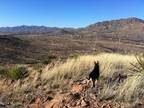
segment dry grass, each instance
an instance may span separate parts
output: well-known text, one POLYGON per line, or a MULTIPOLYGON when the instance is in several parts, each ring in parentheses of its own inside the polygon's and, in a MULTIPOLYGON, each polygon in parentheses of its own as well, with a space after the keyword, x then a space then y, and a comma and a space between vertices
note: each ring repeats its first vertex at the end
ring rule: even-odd
POLYGON ((111 54, 108 54, 102 53, 104 54, 92 55, 88 55, 80 56, 76 59, 68 59, 65 63, 56 65, 55 64, 54 68, 50 69, 45 68, 42 75, 42 79, 49 80, 49 79, 58 80, 62 80, 66 78, 73 78, 71 79, 79 78, 82 76, 80 75, 85 75, 87 74, 93 69, 94 61, 97 61, 97 59, 100 63, 101 77, 109 77, 113 75, 116 71, 127 71, 130 65, 130 62, 136 62, 136 60, 134 56, 130 55, 111 54))
POLYGON ((49 65, 44 68, 40 76, 39 77, 40 73, 35 72, 30 75, 33 79, 30 84, 26 82, 21 88, 26 90, 29 85, 33 86, 37 83, 37 79, 41 78, 41 81, 46 81, 48 87, 60 88, 64 87, 68 83, 67 80, 70 81, 75 81, 81 79, 85 79, 93 68, 94 62, 98 60, 100 63, 100 69, 101 75, 100 77, 102 85, 102 89, 100 89, 99 94, 98 94, 101 99, 113 99, 123 101, 135 101, 139 99, 143 98, 144 93, 143 89, 144 85, 143 81, 144 79, 144 72, 135 72, 131 73, 129 69, 134 67, 130 64, 132 63, 133 64, 137 63, 137 58, 133 55, 126 55, 107 53, 101 53, 103 54, 93 55, 86 55, 80 56, 76 58, 71 58, 66 61, 67 62, 61 63, 63 62, 58 62, 53 66, 54 65, 49 65), (120 79, 119 75, 124 76, 126 76, 120 79))
POLYGON ((136 57, 137 61, 137 63, 133 64, 132 75, 126 79, 126 80, 119 89, 118 96, 119 99, 121 99, 129 101, 134 101, 144 98, 143 96, 144 94, 144 90, 143 92, 144 86, 144 82, 143 84, 144 78, 144 55, 142 55, 144 54, 140 55, 136 57))
POLYGON ((77 80, 81 78, 85 78, 88 74, 93 68, 93 62, 97 60, 101 61, 100 62, 100 68, 101 74, 100 78, 103 83, 103 87, 100 91, 100 92, 99 96, 103 99, 114 99, 124 101, 134 101, 141 98, 144 92, 143 91, 144 84, 143 81, 144 80, 143 73, 139 73, 135 72, 136 73, 131 73, 129 69, 134 67, 130 64, 132 63, 135 64, 137 61, 136 57, 133 55, 110 54, 109 54, 103 53, 104 54, 92 55, 88 55, 80 56, 76 59, 68 59, 65 63, 56 65, 53 68, 49 69, 44 69, 43 73, 42 73, 41 77, 43 80, 47 80, 51 85, 54 84, 58 84, 62 85, 64 81, 64 80, 68 79, 77 80), (123 76, 122 77, 121 79, 119 75, 123 76), (132 76, 130 75, 133 74, 132 76))
POLYGON ((130 101, 136 101, 143 98, 144 93, 143 88, 144 90, 144 82, 143 84, 144 78, 144 73, 140 74, 139 73, 135 74, 135 75, 128 78, 126 80, 121 86, 122 87, 119 87, 117 91, 118 91, 118 95, 117 99, 119 100, 130 101))
POLYGON ((41 81, 41 82, 47 89, 52 87, 56 87, 56 88, 69 86, 69 81, 76 81, 80 79, 85 79, 93 68, 94 64, 93 62, 98 60, 100 63, 100 73, 101 71, 100 80, 101 85, 102 83, 102 87, 103 88, 99 89, 99 93, 98 96, 102 99, 112 99, 122 101, 135 101, 144 98, 144 90, 143 92, 144 84, 143 82, 144 78, 144 71, 139 72, 135 71, 131 72, 130 69, 134 67, 130 64, 133 63, 133 64, 137 63, 137 58, 133 55, 126 55, 107 53, 101 53, 103 54, 93 55, 86 55, 80 56, 76 58, 71 58, 64 62, 58 62, 53 66, 54 65, 49 65, 44 68, 42 72, 37 72, 37 69, 33 72, 31 72, 29 77, 23 83, 23 85, 15 87, 16 89, 17 87, 17 91, 21 91, 23 89, 27 90, 30 87, 35 87, 36 84, 37 86, 37 82, 41 81), (31 82, 29 82, 29 78, 31 79, 31 82))

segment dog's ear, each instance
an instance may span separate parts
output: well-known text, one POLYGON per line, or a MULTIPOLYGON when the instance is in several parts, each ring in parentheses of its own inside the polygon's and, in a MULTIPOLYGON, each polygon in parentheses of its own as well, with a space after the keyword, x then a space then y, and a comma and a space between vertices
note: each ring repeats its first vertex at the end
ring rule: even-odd
POLYGON ((94 64, 97 65, 99 64, 99 61, 94 61, 94 64))
POLYGON ((95 66, 99 64, 99 61, 94 61, 95 66))

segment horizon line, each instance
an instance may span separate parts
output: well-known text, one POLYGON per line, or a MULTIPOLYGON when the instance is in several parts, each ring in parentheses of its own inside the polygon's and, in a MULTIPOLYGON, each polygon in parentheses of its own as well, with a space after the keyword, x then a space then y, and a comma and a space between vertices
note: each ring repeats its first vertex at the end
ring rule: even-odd
POLYGON ((85 26, 74 27, 70 26, 51 26, 40 24, 41 25, 35 24, 25 24, 15 25, 1 26, 0 27, 1 28, 7 28, 20 27, 24 26, 31 27, 33 26, 38 27, 43 27, 56 28, 63 28, 61 29, 65 28, 69 28, 73 29, 84 28, 94 24, 105 22, 109 21, 107 22, 113 21, 124 20, 131 19, 135 19, 144 20, 144 19, 136 17, 127 17, 125 18, 111 19, 105 20, 101 20, 97 21, 94 23, 89 24, 85 26))

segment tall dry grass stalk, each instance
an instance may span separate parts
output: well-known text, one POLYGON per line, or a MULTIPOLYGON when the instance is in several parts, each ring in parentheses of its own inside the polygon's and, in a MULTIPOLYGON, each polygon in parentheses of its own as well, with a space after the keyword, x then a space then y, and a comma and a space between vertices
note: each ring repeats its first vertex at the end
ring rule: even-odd
POLYGON ((116 97, 118 100, 129 101, 135 101, 140 99, 143 98, 144 92, 144 81, 143 83, 144 79, 144 73, 142 74, 137 73, 137 74, 134 75, 126 79, 126 81, 121 85, 117 91, 118 91, 118 96, 116 97))
POLYGON ((144 94, 144 81, 143 83, 144 79, 144 54, 143 54, 136 56, 136 58, 137 62, 132 64, 132 70, 131 68, 132 73, 133 74, 129 77, 127 79, 122 85, 119 89, 119 92, 117 93, 119 93, 117 98, 120 99, 122 99, 126 101, 134 101, 138 100, 142 98, 144 98, 143 96, 144 94))

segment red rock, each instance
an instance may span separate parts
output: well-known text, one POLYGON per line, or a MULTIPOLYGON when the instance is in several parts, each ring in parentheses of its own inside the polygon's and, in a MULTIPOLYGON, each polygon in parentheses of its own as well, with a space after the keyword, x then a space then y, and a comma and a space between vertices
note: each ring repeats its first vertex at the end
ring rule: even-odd
POLYGON ((40 98, 37 98, 35 101, 36 104, 41 104, 42 103, 40 98))
POLYGON ((36 103, 29 105, 30 108, 40 108, 39 104, 34 104, 36 103))
POLYGON ((74 84, 76 85, 72 85, 72 87, 71 91, 74 92, 81 92, 83 89, 82 85, 74 84))
POLYGON ((87 104, 83 99, 81 102, 81 106, 83 107, 87 106, 87 104))
POLYGON ((31 108, 41 108, 39 107, 43 105, 42 104, 41 97, 40 99, 39 97, 34 100, 36 101, 28 106, 31 108))
POLYGON ((53 108, 53 107, 55 103, 53 102, 49 102, 45 103, 44 107, 45 105, 45 108, 53 108))
POLYGON ((59 108, 62 102, 63 96, 64 95, 56 95, 53 100, 46 102, 44 106, 46 107, 44 108, 59 108))

